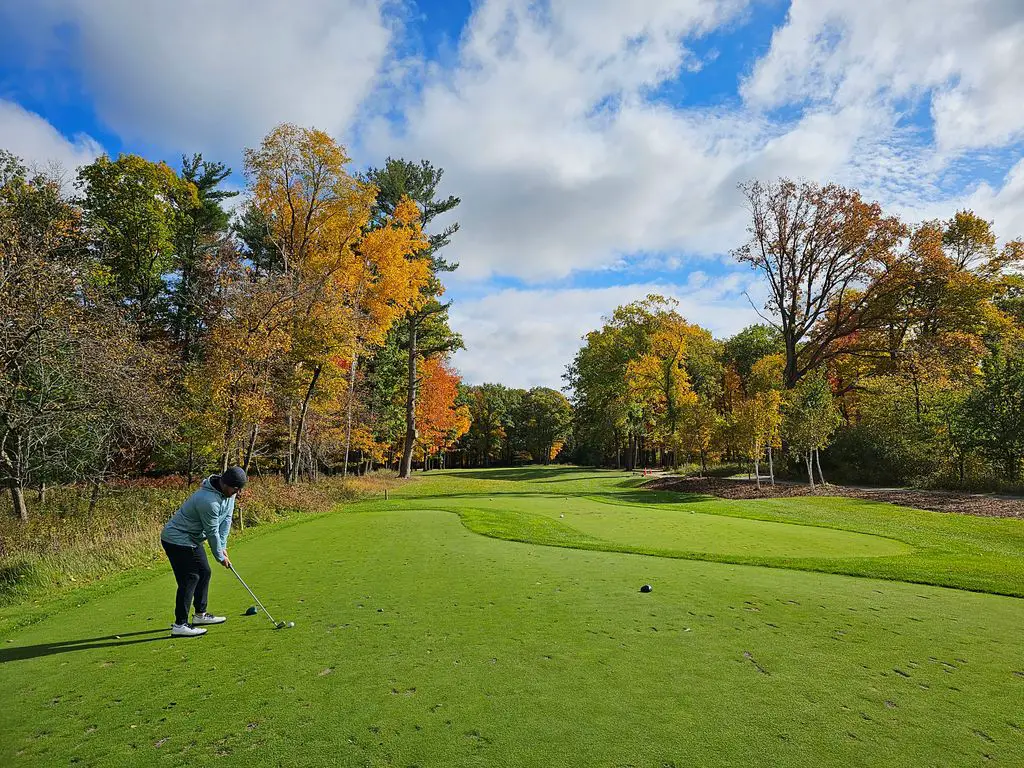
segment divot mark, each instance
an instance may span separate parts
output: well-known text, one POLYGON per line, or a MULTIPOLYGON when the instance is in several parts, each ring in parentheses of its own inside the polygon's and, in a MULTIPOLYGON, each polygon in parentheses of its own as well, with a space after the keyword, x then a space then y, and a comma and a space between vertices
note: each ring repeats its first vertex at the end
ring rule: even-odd
POLYGON ((770 675, 770 673, 757 662, 749 651, 744 651, 743 654, 745 659, 749 660, 758 671, 765 675, 770 675))

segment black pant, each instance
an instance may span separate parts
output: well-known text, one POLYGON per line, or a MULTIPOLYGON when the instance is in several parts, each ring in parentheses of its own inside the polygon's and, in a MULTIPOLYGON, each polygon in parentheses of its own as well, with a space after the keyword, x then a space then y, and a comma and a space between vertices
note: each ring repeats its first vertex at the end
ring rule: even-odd
POLYGON ((207 607, 208 589, 211 576, 211 569, 203 546, 190 547, 173 544, 161 539, 161 543, 170 561, 178 585, 175 603, 175 624, 183 624, 187 623, 189 605, 194 601, 195 613, 204 613, 207 607))

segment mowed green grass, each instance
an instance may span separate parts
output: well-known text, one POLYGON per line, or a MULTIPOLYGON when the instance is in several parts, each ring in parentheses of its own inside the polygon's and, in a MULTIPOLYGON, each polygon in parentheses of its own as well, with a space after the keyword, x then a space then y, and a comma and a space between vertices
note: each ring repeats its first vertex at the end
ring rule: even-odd
POLYGON ((409 508, 427 508, 443 497, 443 508, 457 511, 470 529, 483 534, 533 543, 868 576, 1024 597, 1024 525, 1020 519, 998 519, 945 514, 847 498, 811 497, 735 501, 636 488, 641 480, 622 473, 576 470, 497 469, 486 471, 453 472, 441 480, 412 485, 403 495, 409 508))
MULTIPOLYGON (((292 630, 275 631, 265 617, 240 616, 252 600, 227 571, 215 569, 210 606, 232 617, 200 640, 166 638, 174 584, 169 570, 93 592, 93 599, 5 636, 0 644, 0 765, 499 766, 951 766, 1024 764, 1024 642, 1024 599, 896 581, 690 559, 680 556, 793 559, 803 564, 917 562, 914 569, 955 556, 957 544, 976 558, 1008 559, 1021 534, 989 521, 895 510, 899 524, 884 524, 895 508, 862 503, 853 511, 822 498, 774 512, 750 504, 752 517, 795 515, 803 524, 739 519, 740 508, 639 492, 614 473, 540 470, 431 474, 390 498, 260 531, 231 546, 236 566, 277 618, 297 622, 292 630), (603 550, 645 547, 670 553, 671 557, 603 550)), ((1001 592, 1019 589, 1011 570, 1001 592)))

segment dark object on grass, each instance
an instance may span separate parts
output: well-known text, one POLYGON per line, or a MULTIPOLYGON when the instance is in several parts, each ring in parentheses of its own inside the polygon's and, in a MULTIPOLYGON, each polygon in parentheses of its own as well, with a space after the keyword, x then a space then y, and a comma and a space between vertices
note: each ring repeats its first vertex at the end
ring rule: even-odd
POLYGON ((251 606, 245 611, 245 615, 249 616, 250 615, 256 615, 258 611, 258 610, 255 606, 251 606))
POLYGON ((651 592, 653 588, 650 584, 645 584, 640 588, 640 592, 647 593, 651 592))

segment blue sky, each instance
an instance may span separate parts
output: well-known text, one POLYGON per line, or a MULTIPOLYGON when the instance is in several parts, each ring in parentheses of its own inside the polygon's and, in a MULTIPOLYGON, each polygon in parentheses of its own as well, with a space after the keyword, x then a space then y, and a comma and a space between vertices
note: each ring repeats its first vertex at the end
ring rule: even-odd
POLYGON ((177 165, 180 154, 197 151, 239 169, 242 151, 282 120, 324 128, 347 146, 357 171, 393 156, 428 159, 446 170, 444 191, 464 199, 455 217, 462 226, 447 255, 462 265, 448 280, 453 323, 468 345, 454 360, 467 381, 556 386, 582 335, 619 305, 655 292, 676 297, 686 317, 725 337, 753 321, 765 295, 757 279, 728 256, 747 236, 738 182, 787 176, 852 185, 909 221, 948 217, 965 206, 994 221, 1002 239, 1024 235, 1024 77, 1024 4, 1017 0, 643 0, 482 0, 449 2, 400 0, 178 0, 40 0, 29 5, 0 1, 0 144, 35 163, 57 162, 69 170, 100 153, 134 152, 177 165))

